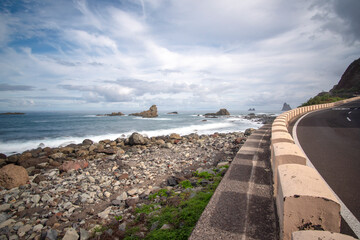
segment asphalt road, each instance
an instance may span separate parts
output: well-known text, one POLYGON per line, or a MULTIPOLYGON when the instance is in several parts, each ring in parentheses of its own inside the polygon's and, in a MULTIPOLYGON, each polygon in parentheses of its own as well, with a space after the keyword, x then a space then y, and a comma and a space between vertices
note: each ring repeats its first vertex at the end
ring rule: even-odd
MULTIPOLYGON (((299 142, 304 151, 312 163, 328 184, 359 221, 360 219, 360 101, 355 101, 335 108, 313 112, 304 117, 298 124, 296 132, 299 142)), ((349 234, 354 235, 348 227, 342 227, 342 232, 349 234)))

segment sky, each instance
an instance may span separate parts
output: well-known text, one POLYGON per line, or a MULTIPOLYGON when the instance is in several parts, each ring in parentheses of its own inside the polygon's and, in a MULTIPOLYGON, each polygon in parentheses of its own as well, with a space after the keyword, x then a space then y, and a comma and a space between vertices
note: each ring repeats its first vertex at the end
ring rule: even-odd
POLYGON ((336 84, 349 64, 360 56, 360 0, 306 0, 300 1, 278 0, 120 0, 76 0, 72 1, 34 0, 0 0, 0 111, 61 111, 65 110, 80 111, 116 111, 145 110, 155 103, 159 110, 215 110, 222 108, 241 110, 252 108, 267 110, 281 109, 284 101, 295 107, 322 91, 328 91, 336 84))

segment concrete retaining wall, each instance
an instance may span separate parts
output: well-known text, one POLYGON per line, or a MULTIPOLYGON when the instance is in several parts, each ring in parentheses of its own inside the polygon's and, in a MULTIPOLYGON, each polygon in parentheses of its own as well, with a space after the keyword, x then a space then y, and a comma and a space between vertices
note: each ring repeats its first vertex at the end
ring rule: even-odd
POLYGON ((315 105, 297 108, 280 114, 274 121, 272 127, 271 150, 271 161, 273 173, 274 191, 279 219, 280 233, 280 239, 290 240, 309 239, 318 239, 318 237, 331 235, 332 239, 354 239, 351 237, 339 234, 341 221, 340 210, 340 204, 332 192, 317 171, 310 167, 306 166, 306 157, 295 143, 287 128, 290 122, 303 115, 309 112, 328 108, 332 108, 348 102, 360 99, 360 97, 353 98, 344 100, 333 103, 315 105), (312 231, 310 230, 325 230, 320 233, 318 231, 312 231), (308 230, 306 231, 297 231, 299 230, 308 230))

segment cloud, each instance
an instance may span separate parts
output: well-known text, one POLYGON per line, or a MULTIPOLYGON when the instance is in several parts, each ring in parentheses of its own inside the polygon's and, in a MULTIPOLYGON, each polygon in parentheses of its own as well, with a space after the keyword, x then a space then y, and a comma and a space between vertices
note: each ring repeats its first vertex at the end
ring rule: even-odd
POLYGON ((359 29, 360 20, 355 7, 359 4, 357 0, 317 0, 290 2, 283 0, 275 0, 265 4, 261 0, 248 1, 226 0, 173 1, 155 0, 94 1, 90 0, 62 1, 28 1, 17 2, 9 1, 0 3, 0 77, 5 84, 1 86, 4 98, 15 101, 19 94, 14 89, 26 91, 26 99, 36 99, 36 106, 46 106, 48 100, 59 107, 79 108, 79 102, 82 110, 87 107, 103 108, 117 105, 128 106, 148 105, 146 101, 170 107, 177 104, 185 108, 214 108, 218 106, 247 109, 248 105, 270 107, 286 101, 293 105, 297 105, 321 91, 330 89, 339 79, 348 64, 360 56, 359 29), (46 94, 53 98, 42 98, 44 92, 39 89, 47 89, 46 94))
POLYGON ((4 84, 0 84, 0 91, 30 91, 34 90, 34 87, 33 86, 23 85, 14 85, 4 84))

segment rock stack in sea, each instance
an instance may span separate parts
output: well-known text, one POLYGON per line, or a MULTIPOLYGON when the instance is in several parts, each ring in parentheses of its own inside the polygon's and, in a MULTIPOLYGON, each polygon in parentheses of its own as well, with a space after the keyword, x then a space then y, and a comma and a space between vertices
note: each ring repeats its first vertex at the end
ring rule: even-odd
MULTIPOLYGON (((10 156, 0 155, 0 165, 8 168, 18 167, 22 170, 16 169, 19 178, 16 187, 4 185, 0 189, 0 239, 66 239, 87 239, 99 225, 110 223, 117 216, 122 216, 124 222, 134 220, 133 209, 152 193, 163 187, 172 188, 177 184, 177 180, 189 178, 189 173, 195 170, 210 170, 219 164, 229 164, 247 137, 241 132, 234 133, 205 135, 192 134, 184 136, 175 133, 168 136, 154 137, 149 138, 138 133, 134 133, 128 138, 119 138, 115 140, 105 140, 95 143, 88 139, 81 144, 73 144, 59 148, 40 148, 10 156)), ((0 179, 6 179, 5 173, 4 167, 0 170, 0 179)), ((253 132, 249 130, 247 134, 253 132)))
POLYGON ((230 115, 230 114, 227 109, 223 108, 222 110, 221 108, 218 112, 214 113, 207 113, 206 112, 205 117, 215 118, 213 117, 221 116, 225 116, 230 115))
POLYGON ((292 109, 288 103, 287 105, 286 101, 283 105, 281 112, 282 111, 288 111, 292 109))
POLYGON ((157 106, 156 105, 152 105, 149 110, 138 113, 129 114, 132 116, 140 116, 144 118, 151 118, 158 117, 157 108, 157 106))

